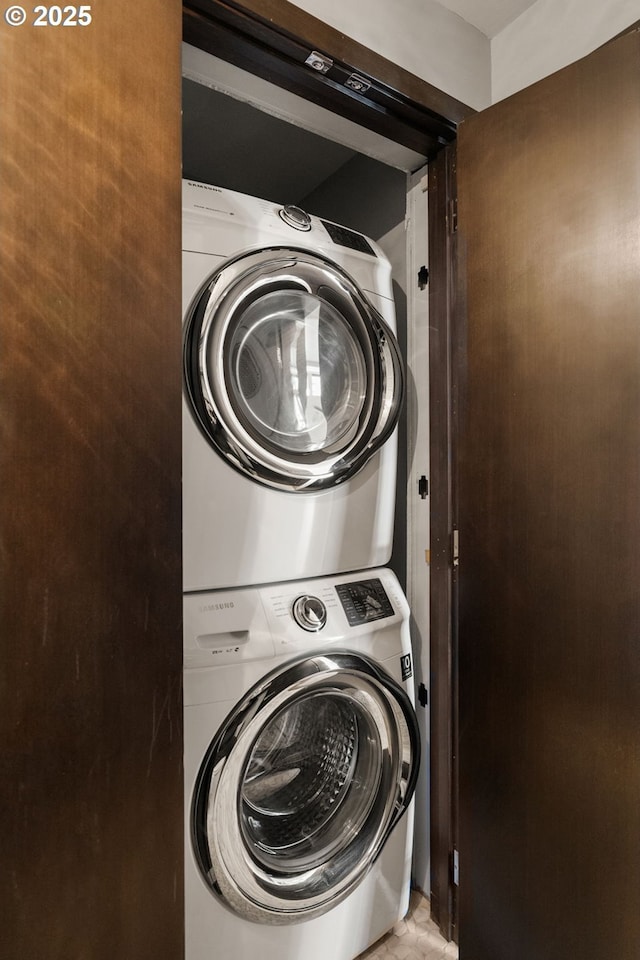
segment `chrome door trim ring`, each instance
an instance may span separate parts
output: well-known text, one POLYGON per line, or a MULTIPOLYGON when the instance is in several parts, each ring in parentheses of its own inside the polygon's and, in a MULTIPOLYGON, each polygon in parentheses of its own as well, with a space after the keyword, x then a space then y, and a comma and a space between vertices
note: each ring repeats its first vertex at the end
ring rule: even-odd
POLYGON ((343 482, 356 474, 389 437, 397 423, 404 394, 403 364, 395 335, 378 312, 343 269, 324 256, 292 247, 272 247, 239 255, 217 269, 198 290, 186 316, 183 357, 185 393, 196 422, 209 443, 238 471, 265 485, 286 491, 305 492, 319 491, 343 482), (287 454, 254 435, 227 387, 229 372, 224 345, 239 304, 246 304, 267 290, 284 288, 305 290, 329 303, 343 315, 361 348, 367 372, 366 395, 355 432, 343 446, 329 454, 287 454), (208 369, 210 355, 216 357, 214 371, 208 369))
POLYGON ((247 919, 270 924, 295 923, 320 915, 344 899, 364 878, 381 852, 391 831, 406 811, 414 793, 420 758, 420 738, 415 712, 407 694, 380 666, 366 656, 344 652, 301 657, 271 672, 253 687, 230 713, 212 741, 198 773, 191 805, 191 838, 195 857, 205 882, 228 906, 247 919), (386 719, 378 721, 394 741, 385 755, 384 787, 378 789, 363 836, 353 838, 343 854, 343 861, 354 847, 355 866, 348 861, 348 873, 336 876, 330 888, 305 896, 305 884, 313 889, 315 881, 331 876, 331 860, 300 876, 279 873, 274 882, 268 872, 247 853, 237 812, 238 784, 259 733, 279 710, 310 694, 329 693, 342 690, 351 698, 361 698, 362 709, 386 713, 386 719), (225 826, 219 829, 218 817, 225 826))

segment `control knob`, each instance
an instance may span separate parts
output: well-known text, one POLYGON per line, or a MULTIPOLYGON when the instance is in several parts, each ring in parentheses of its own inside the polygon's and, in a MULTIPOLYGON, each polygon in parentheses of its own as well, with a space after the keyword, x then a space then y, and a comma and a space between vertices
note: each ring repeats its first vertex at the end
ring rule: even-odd
POLYGON ((311 218, 304 210, 294 205, 286 205, 279 210, 279 215, 284 222, 295 229, 302 231, 311 231, 311 218))
POLYGON ((308 632, 318 632, 325 626, 327 618, 327 612, 325 604, 317 597, 309 595, 302 595, 294 601, 292 610, 293 616, 298 625, 308 632))

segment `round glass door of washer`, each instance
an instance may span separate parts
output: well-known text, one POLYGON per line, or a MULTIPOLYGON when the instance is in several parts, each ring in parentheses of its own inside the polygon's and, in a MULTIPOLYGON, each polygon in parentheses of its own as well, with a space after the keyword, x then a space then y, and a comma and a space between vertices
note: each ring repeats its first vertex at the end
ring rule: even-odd
POLYGON ((192 846, 202 875, 209 887, 240 915, 271 924, 294 923, 320 915, 348 896, 368 872, 413 798, 420 755, 420 738, 414 709, 405 691, 378 664, 364 656, 347 653, 328 653, 296 660, 270 674, 249 691, 223 723, 209 747, 196 780, 191 808, 192 846))

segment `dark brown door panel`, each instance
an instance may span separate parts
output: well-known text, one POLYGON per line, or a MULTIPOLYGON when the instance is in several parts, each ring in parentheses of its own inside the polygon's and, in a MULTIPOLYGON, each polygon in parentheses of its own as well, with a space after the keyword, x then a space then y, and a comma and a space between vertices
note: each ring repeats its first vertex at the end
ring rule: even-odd
POLYGON ((640 157, 639 34, 635 32, 460 125, 458 147, 458 245, 467 313, 466 399, 461 418, 459 498, 460 540, 459 708, 460 712, 460 940, 462 960, 636 960, 640 954, 640 445, 640 157))
POLYGON ((183 947, 182 907, 180 409, 180 9, 155 0, 93 4, 93 22, 86 26, 2 26, 0 137, 3 191, 1 215, 2 348, 0 356, 0 732, 2 743, 0 770, 0 956, 9 960, 91 960, 180 958, 183 947))

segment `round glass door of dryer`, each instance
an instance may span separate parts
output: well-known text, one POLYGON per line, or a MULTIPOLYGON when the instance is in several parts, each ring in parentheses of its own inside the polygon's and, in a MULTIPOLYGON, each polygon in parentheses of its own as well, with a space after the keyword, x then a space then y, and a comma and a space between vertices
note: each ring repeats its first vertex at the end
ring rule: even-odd
POLYGON ((240 315, 228 334, 226 377, 230 400, 237 417, 257 442, 287 457, 306 457, 341 449, 357 430, 367 396, 367 373, 364 352, 355 335, 338 310, 318 297, 301 290, 281 290, 268 293, 254 301, 240 315))
POLYGON ((237 470, 266 485, 292 491, 319 490, 352 477, 388 438, 398 419, 404 384, 402 364, 395 336, 365 295, 337 265, 315 254, 284 248, 273 248, 231 260, 206 281, 193 302, 185 326, 184 372, 186 393, 199 426, 211 445, 237 470))
POLYGON ((403 689, 369 658, 348 654, 304 658, 266 677, 233 711, 213 741, 199 773, 192 804, 192 839, 197 862, 207 883, 235 912, 250 919, 275 924, 298 922, 322 914, 344 899, 366 875, 413 796, 418 767, 419 737, 414 710, 403 689))

